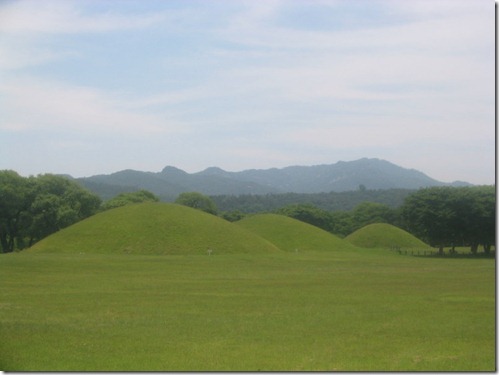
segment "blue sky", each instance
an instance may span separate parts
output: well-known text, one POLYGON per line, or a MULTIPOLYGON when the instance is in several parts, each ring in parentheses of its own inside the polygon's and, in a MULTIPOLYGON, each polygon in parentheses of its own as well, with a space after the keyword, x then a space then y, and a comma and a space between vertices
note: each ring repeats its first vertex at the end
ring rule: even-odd
POLYGON ((246 169, 325 164, 374 157, 419 170, 441 181, 465 180, 477 184, 493 184, 495 180, 494 2, 490 0, 420 0, 416 1, 338 0, 32 0, 0 1, 0 169, 13 169, 24 175, 43 173, 67 173, 76 177, 113 172, 127 168, 157 172, 169 164, 193 173, 215 165, 231 172, 246 169))

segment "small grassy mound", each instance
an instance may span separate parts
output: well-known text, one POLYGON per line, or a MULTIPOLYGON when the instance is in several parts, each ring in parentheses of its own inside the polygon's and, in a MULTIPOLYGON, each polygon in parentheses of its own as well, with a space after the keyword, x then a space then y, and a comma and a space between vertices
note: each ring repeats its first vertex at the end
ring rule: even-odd
POLYGON ((266 239, 284 251, 315 251, 347 249, 352 249, 351 244, 330 233, 312 225, 303 222, 286 216, 274 214, 258 214, 246 218, 236 223, 242 227, 248 229, 266 239))
POLYGON ((120 253, 149 254, 207 254, 210 248, 213 255, 235 253, 259 253, 276 252, 280 250, 269 242, 249 231, 215 216, 181 205, 162 203, 143 203, 113 209, 100 213, 49 236, 33 246, 29 251, 37 252, 120 253))
POLYGON ((426 248, 430 249, 430 246, 404 230, 392 225, 384 223, 373 223, 359 229, 346 237, 345 240, 358 247, 371 248, 417 248, 421 249, 426 248))

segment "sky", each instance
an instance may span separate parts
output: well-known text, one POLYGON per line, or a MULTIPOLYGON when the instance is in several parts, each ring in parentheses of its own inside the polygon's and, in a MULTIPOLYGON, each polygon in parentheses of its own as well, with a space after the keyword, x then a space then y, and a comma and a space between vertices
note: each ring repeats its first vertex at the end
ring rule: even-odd
POLYGON ((332 164, 366 157, 384 159, 403 167, 416 169, 442 182, 459 180, 477 184, 495 184, 495 2, 490 0, 175 0, 0 0, 0 169, 12 169, 25 176, 43 173, 64 173, 77 177, 106 174, 125 169, 159 172, 168 164, 192 173, 214 166, 230 171, 304 165, 332 164))

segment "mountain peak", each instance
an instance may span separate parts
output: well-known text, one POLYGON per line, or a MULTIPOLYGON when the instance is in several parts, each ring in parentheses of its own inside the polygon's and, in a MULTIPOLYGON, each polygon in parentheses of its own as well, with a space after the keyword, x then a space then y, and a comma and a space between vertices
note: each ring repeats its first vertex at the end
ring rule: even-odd
POLYGON ((228 172, 218 167, 214 167, 209 167, 202 171, 197 173, 197 174, 202 175, 215 175, 219 176, 226 175, 228 172))
POLYGON ((166 174, 175 176, 182 175, 187 175, 187 172, 173 166, 166 166, 161 172, 161 174, 166 174))
POLYGON ((438 181, 417 170, 404 168, 383 159, 371 158, 363 158, 352 161, 339 161, 334 164, 327 164, 312 166, 292 166, 283 168, 259 169, 246 170, 238 172, 228 172, 218 167, 209 167, 203 171, 191 174, 173 166, 167 166, 159 173, 126 170, 109 175, 96 176, 84 179, 90 187, 105 189, 103 195, 134 189, 146 189, 162 197, 174 197, 184 191, 197 191, 204 194, 213 195, 269 194, 278 193, 321 193, 349 191, 357 190, 361 185, 370 190, 385 189, 417 189, 422 187, 439 186, 461 186, 467 183, 458 181, 451 184, 438 181))

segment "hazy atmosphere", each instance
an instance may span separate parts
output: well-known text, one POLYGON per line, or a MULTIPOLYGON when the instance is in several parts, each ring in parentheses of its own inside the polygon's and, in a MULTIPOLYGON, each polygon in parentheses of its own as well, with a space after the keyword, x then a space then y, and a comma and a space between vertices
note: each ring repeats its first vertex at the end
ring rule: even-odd
POLYGON ((46 173, 66 173, 79 177, 127 169, 158 171, 169 164, 193 173, 214 165, 230 171, 248 169, 323 164, 354 160, 364 157, 385 159, 406 168, 415 168, 440 181, 464 180, 476 184, 494 184, 495 176, 494 68, 495 42, 494 2, 490 0, 448 1, 371 1, 296 0, 270 1, 214 0, 26 1, 0 1, 0 169, 13 169, 23 175, 46 173))

